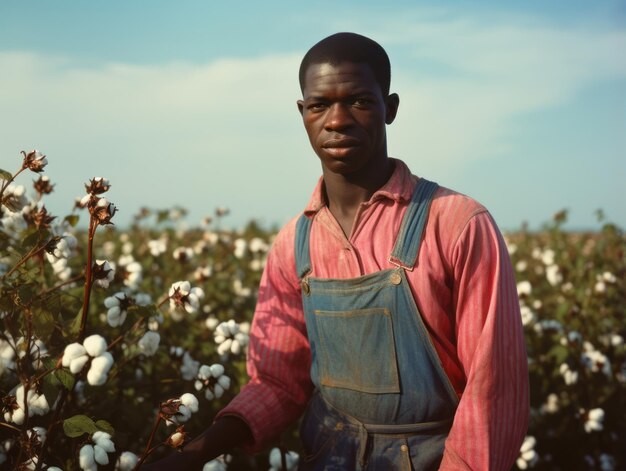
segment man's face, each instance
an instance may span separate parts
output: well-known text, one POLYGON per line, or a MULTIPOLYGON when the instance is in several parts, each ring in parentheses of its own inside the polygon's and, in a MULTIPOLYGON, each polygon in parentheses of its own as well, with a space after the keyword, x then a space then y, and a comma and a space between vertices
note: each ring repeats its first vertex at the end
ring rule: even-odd
POLYGON ((297 102, 312 147, 321 160, 323 168, 332 172, 346 175, 378 168, 376 164, 387 158, 386 151, 386 135, 385 124, 390 124, 395 117, 398 103, 396 94, 384 97, 371 69, 367 64, 345 62, 335 65, 324 63, 310 65, 306 71, 303 95, 303 99, 297 102))

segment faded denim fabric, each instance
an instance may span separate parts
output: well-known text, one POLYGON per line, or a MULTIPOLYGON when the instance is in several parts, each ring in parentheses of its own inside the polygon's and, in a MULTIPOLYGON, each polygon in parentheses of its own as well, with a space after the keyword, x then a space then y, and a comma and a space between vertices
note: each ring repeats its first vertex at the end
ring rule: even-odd
POLYGON ((300 432, 305 451, 299 470, 423 470, 436 469, 442 458, 445 439, 451 426, 458 399, 442 367, 411 293, 404 271, 414 269, 430 204, 438 184, 422 179, 416 187, 389 260, 395 267, 352 279, 319 279, 310 277, 309 235, 311 220, 303 215, 298 222, 296 232, 296 266, 302 282, 303 304, 312 357, 311 377, 316 389, 303 418, 300 432))

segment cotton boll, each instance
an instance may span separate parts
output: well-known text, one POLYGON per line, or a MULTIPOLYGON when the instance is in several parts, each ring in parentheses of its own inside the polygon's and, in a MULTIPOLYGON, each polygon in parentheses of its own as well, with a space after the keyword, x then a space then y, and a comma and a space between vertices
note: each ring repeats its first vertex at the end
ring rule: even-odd
POLYGON ((189 409, 192 413, 196 413, 198 411, 199 405, 198 400, 195 395, 194 395, 190 393, 186 393, 180 396, 180 400, 182 404, 189 408, 189 409))
POLYGON ((80 372, 89 359, 88 355, 83 355, 83 356, 76 358, 72 360, 69 366, 69 368, 72 374, 76 374, 80 372))
POLYGON ((96 358, 92 362, 91 367, 87 375, 87 379, 89 384, 93 386, 98 386, 102 385, 106 382, 108 373, 113 364, 113 357, 109 352, 105 352, 96 358))
POLYGON ((97 357, 107 350, 107 344, 105 340, 102 336, 96 334, 88 337, 84 340, 83 344, 88 354, 92 357, 97 357))
POLYGON ((115 452, 114 442, 111 439, 111 435, 105 432, 101 431, 96 431, 92 437, 95 443, 103 449, 108 453, 112 453, 115 452))
POLYGON ((109 463, 108 455, 104 449, 98 445, 94 445, 94 458, 97 463, 103 465, 105 465, 109 463))
POLYGON ((209 367, 211 375, 216 378, 224 374, 224 367, 220 364, 214 364, 209 367))
POLYGON ((226 339, 217 347, 217 351, 219 355, 223 355, 230 350, 232 342, 232 339, 226 339))
POLYGON ((120 471, 132 471, 136 465, 138 461, 137 455, 129 451, 123 451, 117 461, 116 469, 120 471))
POLYGON ((217 383, 225 390, 228 390, 230 387, 231 381, 229 377, 224 375, 222 375, 217 379, 217 383))
POLYGON ((62 365, 65 367, 69 367, 72 360, 77 358, 86 354, 86 350, 81 344, 77 343, 71 343, 65 347, 64 352, 62 359, 62 365))
POLYGON ((79 452, 79 467, 85 471, 91 471, 97 469, 94 459, 94 449, 92 445, 87 444, 82 447, 79 452))
POLYGON ((141 351, 147 356, 153 356, 156 352, 158 348, 160 341, 160 336, 157 332, 149 331, 144 334, 144 336, 138 341, 138 345, 141 351))

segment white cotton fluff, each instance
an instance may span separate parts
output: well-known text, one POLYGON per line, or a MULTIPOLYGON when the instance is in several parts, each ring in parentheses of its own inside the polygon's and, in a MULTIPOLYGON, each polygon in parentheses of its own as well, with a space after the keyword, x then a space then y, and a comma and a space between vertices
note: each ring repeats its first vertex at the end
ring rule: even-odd
POLYGON ((141 351, 147 356, 153 356, 156 352, 158 348, 160 341, 160 336, 157 332, 149 331, 148 330, 138 342, 138 345, 141 351))
POLYGON ((116 464, 116 470, 121 471, 132 471, 135 467, 138 461, 138 457, 135 453, 128 451, 123 451, 119 457, 116 464))
POLYGON ((62 359, 62 365, 65 367, 69 367, 70 371, 74 374, 80 372, 88 360, 89 358, 87 355, 86 349, 81 344, 77 343, 73 343, 66 346, 64 352, 62 359))
POLYGON ((200 363, 192 358, 188 352, 185 352, 182 359, 182 364, 180 368, 181 377, 185 380, 189 381, 193 379, 197 375, 199 371, 200 363))
POLYGON ((95 334, 88 337, 83 341, 83 345, 88 354, 92 357, 97 357, 107 350, 107 344, 104 338, 99 335, 95 334))
POLYGON ((532 436, 527 436, 524 441, 520 449, 520 454, 516 462, 518 468, 523 470, 533 466, 538 461, 539 457, 534 449, 536 443, 536 439, 532 436))
POLYGON ((219 460, 213 460, 211 461, 206 463, 203 467, 203 471, 227 471, 227 467, 225 463, 219 460))
POLYGON ((595 408, 590 410, 589 410, 584 426, 585 432, 590 433, 596 431, 603 431, 603 425, 605 414, 604 410, 600 408, 595 408))
POLYGON ((102 385, 106 382, 108 373, 113 364, 113 356, 108 352, 104 352, 103 354, 93 359, 91 366, 87 375, 87 380, 90 385, 94 386, 98 386, 102 385))
POLYGON ((197 412, 199 408, 199 404, 198 400, 195 395, 194 395, 190 393, 186 393, 180 396, 180 398, 181 404, 185 405, 192 413, 196 413, 197 412))
POLYGON ((87 444, 80 448, 79 455, 79 467, 85 471, 97 471, 97 466, 94 459, 94 448, 91 444, 87 444))
POLYGON ((23 424, 25 419, 26 401, 28 404, 28 416, 31 417, 34 415, 43 415, 49 412, 49 405, 44 395, 37 394, 33 389, 29 389, 28 394, 25 394, 24 385, 20 384, 8 393, 16 397, 17 408, 5 412, 4 417, 7 422, 12 422, 18 425, 23 424))
MULTIPOLYGON (((270 453, 269 458, 269 463, 271 467, 269 471, 274 471, 283 470, 282 463, 282 456, 281 452, 279 448, 273 448, 270 453)), ((285 454, 285 458, 286 470, 291 471, 296 469, 299 461, 299 456, 296 452, 292 451, 287 451, 285 454)))

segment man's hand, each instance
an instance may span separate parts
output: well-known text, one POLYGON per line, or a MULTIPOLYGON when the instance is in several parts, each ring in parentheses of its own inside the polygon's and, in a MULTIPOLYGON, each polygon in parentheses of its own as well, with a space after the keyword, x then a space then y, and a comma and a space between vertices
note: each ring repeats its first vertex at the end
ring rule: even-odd
POLYGON ((252 441, 252 434, 247 424, 236 416, 225 416, 217 421, 204 432, 185 446, 181 452, 173 452, 165 458, 153 463, 141 465, 141 471, 168 471, 182 469, 191 471, 196 470, 201 471, 205 463, 227 452, 232 448, 252 441))

